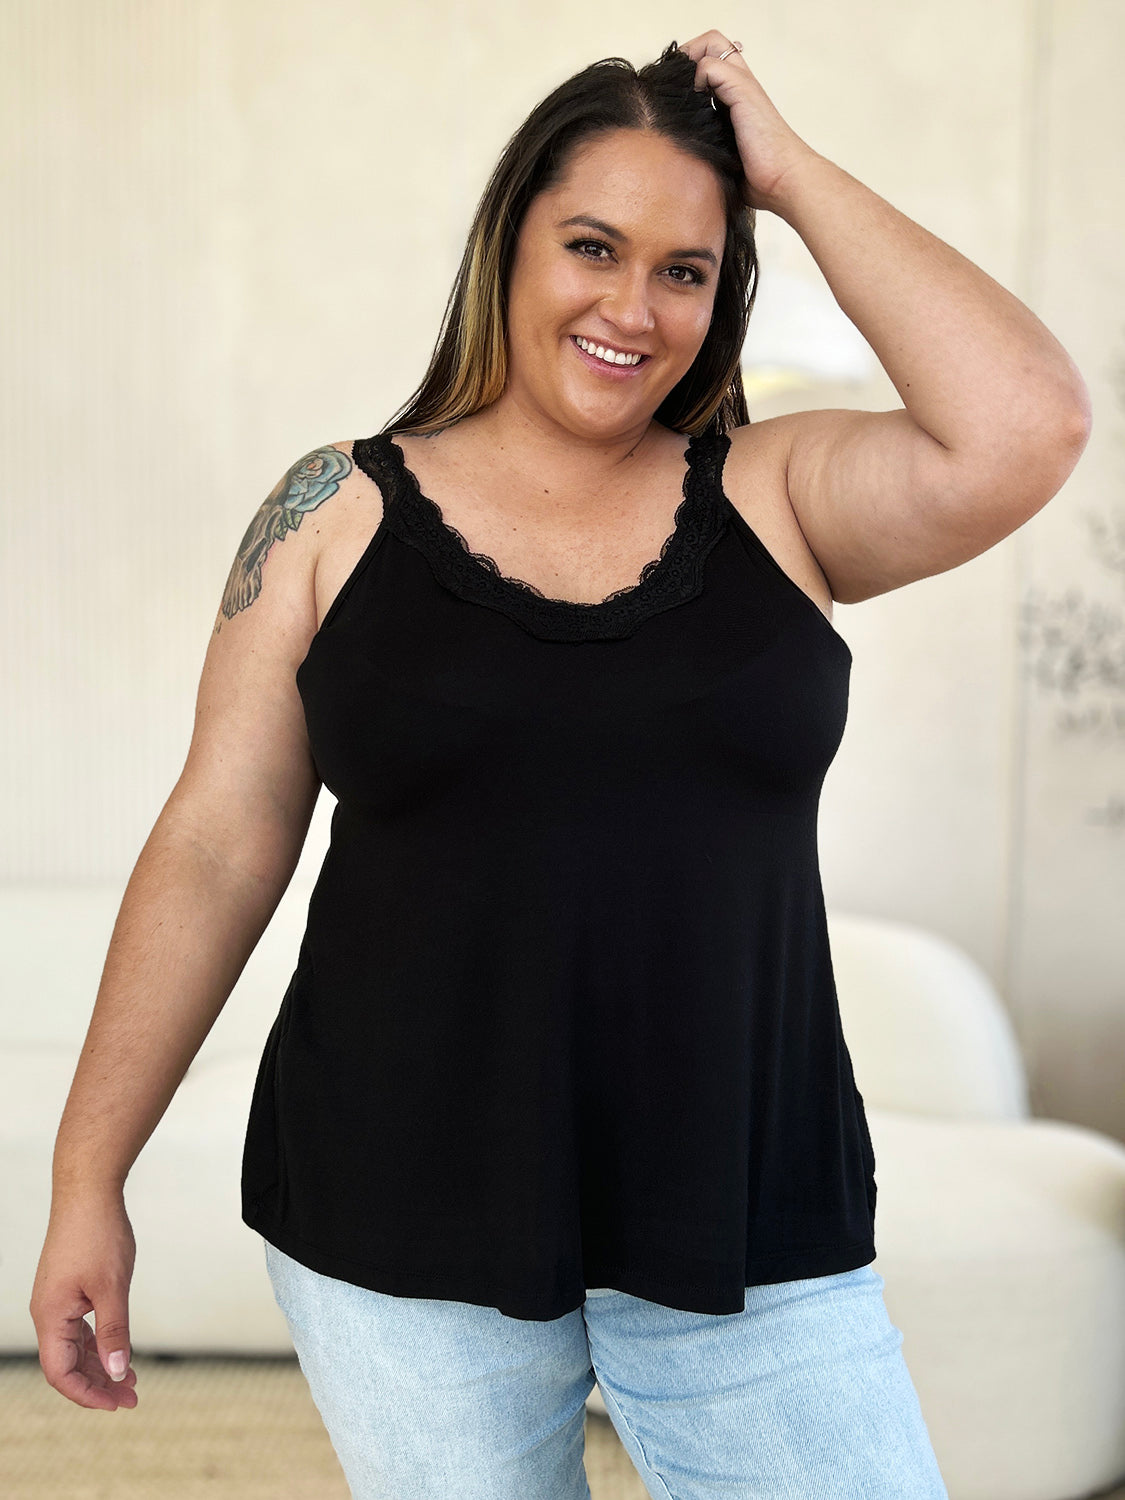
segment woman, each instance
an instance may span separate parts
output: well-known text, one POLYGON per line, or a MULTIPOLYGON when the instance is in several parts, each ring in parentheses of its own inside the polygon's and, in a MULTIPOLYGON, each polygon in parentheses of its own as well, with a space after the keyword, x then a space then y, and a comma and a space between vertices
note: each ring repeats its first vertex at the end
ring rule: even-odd
POLYGON ((76 1404, 106 1410, 136 1405, 126 1305, 135 1252, 122 1185, 290 881, 322 781, 339 799, 297 966, 260 1061, 243 1159, 243 1219, 261 1233, 275 1294, 354 1495, 586 1496, 582 1415, 594 1381, 652 1496, 937 1497, 946 1493, 873 1261, 874 1156, 837 1009, 816 859, 816 798, 843 731, 851 653, 831 623, 833 600, 855 602, 959 565, 1011 533, 1057 492, 1086 443, 1089 398, 1077 369, 1043 325, 1002 287, 803 142, 777 114, 734 42, 711 30, 638 72, 618 58, 593 65, 556 89, 513 136, 482 198, 432 367, 408 408, 376 437, 326 445, 297 462, 255 515, 231 570, 205 665, 188 762, 131 876, 56 1147, 52 1215, 31 1302, 47 1381, 76 1404), (756 285, 755 211, 777 212, 803 236, 844 310, 872 344, 906 405, 890 412, 814 411, 748 424, 738 362, 756 285))

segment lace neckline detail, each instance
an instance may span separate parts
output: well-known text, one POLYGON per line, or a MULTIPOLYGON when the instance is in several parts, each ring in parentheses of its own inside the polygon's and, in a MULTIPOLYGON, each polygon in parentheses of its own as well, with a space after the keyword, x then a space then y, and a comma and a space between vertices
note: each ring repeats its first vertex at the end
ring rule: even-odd
POLYGON ((390 431, 353 443, 353 458, 362 469, 382 484, 386 525, 399 536, 425 554, 440 582, 460 597, 502 611, 538 638, 554 640, 620 639, 632 634, 647 617, 692 599, 702 591, 703 563, 727 522, 721 486, 721 469, 731 440, 726 435, 698 434, 688 437, 684 455, 683 497, 675 512, 672 531, 664 541, 659 556, 645 564, 637 581, 593 603, 551 598, 530 583, 504 574, 490 555, 472 552, 462 534, 446 522, 439 506, 425 494, 390 431))

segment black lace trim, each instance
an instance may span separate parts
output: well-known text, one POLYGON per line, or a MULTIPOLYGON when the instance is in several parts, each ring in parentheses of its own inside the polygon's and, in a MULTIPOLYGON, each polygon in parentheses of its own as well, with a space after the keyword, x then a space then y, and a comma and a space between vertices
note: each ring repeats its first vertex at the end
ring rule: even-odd
POLYGON ((702 592, 704 561, 725 527, 727 516, 721 486, 722 467, 731 441, 727 435, 701 434, 689 437, 685 453, 684 496, 674 515, 674 527, 657 557, 645 565, 637 582, 593 603, 550 598, 528 582, 504 575, 492 557, 471 551, 463 536, 445 521, 438 505, 425 495, 389 432, 353 442, 353 460, 383 491, 385 524, 395 535, 424 553, 440 582, 459 597, 502 611, 540 639, 568 641, 627 638, 648 617, 693 599, 702 592))

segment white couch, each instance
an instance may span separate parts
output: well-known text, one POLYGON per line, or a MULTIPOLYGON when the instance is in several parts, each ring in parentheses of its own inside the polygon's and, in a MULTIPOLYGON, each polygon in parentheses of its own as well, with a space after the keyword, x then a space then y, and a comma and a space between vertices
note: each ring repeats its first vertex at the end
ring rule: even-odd
MULTIPOLYGON (((981 970, 948 941, 901 923, 829 912, 829 928, 844 1027, 872 1133, 878 1185, 877 1268, 952 1500, 1077 1500, 1125 1478, 1125 1145, 1081 1127, 1029 1116, 1025 1072, 1007 1013, 981 970)), ((296 960, 310 888, 294 882, 128 1181, 125 1198, 139 1247, 130 1300, 131 1336, 137 1353, 289 1353, 292 1347, 266 1275, 260 1238, 240 1222, 239 1187, 242 1140, 258 1057, 296 960)), ((0 890, 4 988, 0 1006, 0 1353, 34 1353, 35 1336, 27 1305, 49 1211, 51 1151, 122 893, 120 886, 49 886, 0 890)), ((595 1389, 589 1405, 605 1410, 595 1389)))

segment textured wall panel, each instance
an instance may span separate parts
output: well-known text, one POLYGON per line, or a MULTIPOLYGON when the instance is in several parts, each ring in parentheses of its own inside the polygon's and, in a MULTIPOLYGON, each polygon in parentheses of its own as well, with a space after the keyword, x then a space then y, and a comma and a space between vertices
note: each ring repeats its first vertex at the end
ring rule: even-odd
MULTIPOLYGON (((2 578, 5 716, 0 724, 0 879, 125 879, 184 762, 200 666, 230 561, 252 512, 287 467, 315 444, 374 432, 410 396, 428 362, 471 215, 500 149, 529 107, 572 71, 602 55, 643 61, 719 19, 665 0, 607 10, 589 0, 556 12, 471 0, 413 5, 302 0, 8 0, 0 13, 0 159, 3 171, 0 409, 4 447, 2 578)), ((800 6, 738 7, 725 18, 783 114, 806 140, 987 270, 1037 311, 1075 356, 1095 395, 1095 437, 1065 490, 1022 531, 962 569, 835 613, 855 655, 849 728, 825 787, 820 839, 829 901, 927 924, 966 947, 1000 985, 1032 1063, 1039 1107, 1125 1134, 1119 1088, 1125 780, 1122 775, 1122 462, 1125 416, 1120 242, 1125 214, 1116 154, 1125 127, 1113 67, 1125 44, 1125 18, 1113 0, 956 0, 941 9, 809 0, 800 6)), ((788 227, 762 216, 762 306, 775 265, 815 280, 820 272, 788 227)), ((795 405, 899 406, 883 375, 861 387, 815 389, 795 405)), ((326 842, 330 799, 323 795, 302 864, 313 875, 326 842)))

